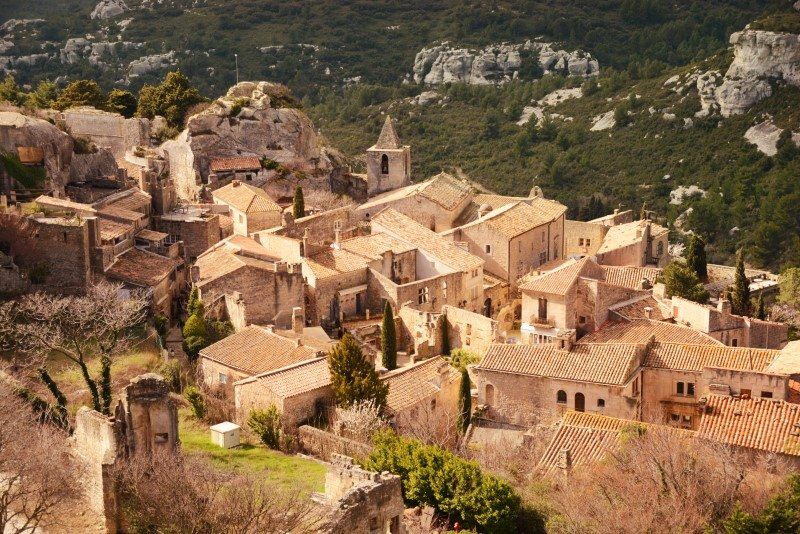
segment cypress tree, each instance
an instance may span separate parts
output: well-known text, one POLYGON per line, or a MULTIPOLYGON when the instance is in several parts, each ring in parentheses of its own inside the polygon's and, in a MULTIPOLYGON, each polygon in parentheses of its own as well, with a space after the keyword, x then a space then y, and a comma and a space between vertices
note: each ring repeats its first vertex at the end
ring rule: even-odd
POLYGON ((750 295, 749 286, 749 282, 745 274, 744 261, 744 253, 741 248, 737 255, 737 259, 734 283, 732 293, 731 307, 734 314, 745 316, 749 316, 751 311, 750 295))
POLYGON ((766 320, 767 316, 763 296, 763 294, 759 294, 757 301, 757 307, 756 318, 762 320, 766 320))
POLYGON ((304 196, 302 187, 298 185, 295 190, 293 202, 293 217, 297 219, 305 216, 305 212, 304 196))
POLYGON ((687 264, 695 273, 701 282, 706 282, 708 278, 707 269, 707 262, 705 248, 705 242, 698 236, 693 234, 690 239, 687 249, 687 264))
POLYGON ((200 304, 199 295, 197 287, 193 287, 190 293, 187 304, 187 315, 189 316, 194 315, 197 311, 200 304))
POLYGON ((391 371, 397 368, 397 347, 396 332, 393 313, 390 303, 386 300, 382 322, 381 335, 382 364, 385 368, 391 371))
POLYGON ((459 418, 458 423, 459 429, 462 433, 466 432, 471 420, 471 388, 469 376, 466 368, 463 368, 461 372, 461 380, 459 394, 459 418))
POLYGON ((331 383, 337 405, 346 408, 360 401, 367 401, 372 402, 381 410, 385 407, 388 390, 388 385, 380 380, 372 362, 365 358, 359 345, 351 335, 345 334, 339 343, 331 349, 328 359, 331 378, 331 383))
POLYGON ((442 354, 446 356, 450 355, 451 349, 448 332, 449 328, 449 322, 446 315, 443 314, 441 317, 442 342, 442 354))

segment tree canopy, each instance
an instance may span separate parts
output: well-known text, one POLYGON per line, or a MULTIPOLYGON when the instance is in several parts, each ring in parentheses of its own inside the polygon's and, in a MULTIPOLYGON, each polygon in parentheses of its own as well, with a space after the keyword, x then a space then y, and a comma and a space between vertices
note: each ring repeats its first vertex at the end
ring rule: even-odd
POLYGON ((206 100, 180 71, 175 71, 167 74, 163 82, 157 86, 149 85, 143 86, 140 92, 137 110, 137 116, 152 119, 156 116, 163 116, 171 127, 177 128, 182 127, 186 114, 191 107, 206 100))
POLYGON ((704 304, 709 300, 709 293, 703 286, 699 279, 693 270, 684 264, 678 261, 674 261, 665 267, 660 277, 660 281, 664 283, 666 288, 666 293, 668 297, 676 296, 704 304))
POLYGON ((372 362, 367 360, 355 339, 346 333, 339 343, 332 348, 329 355, 329 366, 333 391, 338 406, 348 408, 359 401, 370 401, 382 409, 385 405, 389 386, 380 380, 372 362))

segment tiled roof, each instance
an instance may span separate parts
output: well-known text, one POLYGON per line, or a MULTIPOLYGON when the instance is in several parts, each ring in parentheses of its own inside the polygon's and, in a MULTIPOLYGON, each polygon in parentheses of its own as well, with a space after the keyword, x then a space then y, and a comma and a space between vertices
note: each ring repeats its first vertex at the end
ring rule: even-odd
POLYGON ((270 332, 263 328, 251 325, 201 350, 200 355, 223 365, 251 375, 255 375, 284 367, 291 364, 311 359, 317 354, 316 350, 302 345, 298 346, 296 341, 288 339, 270 332))
POLYGON ((465 272, 482 267, 484 262, 478 257, 460 248, 454 243, 439 235, 406 216, 391 208, 387 208, 371 219, 373 228, 380 227, 385 232, 409 243, 427 252, 452 269, 465 272))
POLYGON ((112 240, 125 234, 132 231, 133 229, 130 225, 117 222, 102 218, 98 221, 101 238, 103 241, 112 240))
POLYGON ((74 202, 67 199, 61 199, 45 195, 41 195, 35 199, 35 203, 43 207, 52 208, 67 211, 75 211, 85 215, 95 214, 96 210, 91 205, 82 203, 74 202))
POLYGON ((279 205, 273 201, 265 191, 257 187, 237 181, 233 182, 223 187, 212 192, 213 197, 245 213, 280 212, 282 211, 279 205))
POLYGON ((645 309, 650 308, 650 318, 654 320, 661 321, 669 319, 669 314, 655 298, 650 294, 646 294, 634 298, 608 307, 610 311, 627 320, 641 319, 646 318, 645 309))
POLYGON ((562 295, 568 291, 580 276, 591 276, 599 279, 602 275, 602 268, 598 265, 588 256, 579 260, 570 260, 559 267, 555 269, 537 277, 531 278, 519 285, 520 290, 562 295))
POLYGON ((385 233, 375 233, 368 235, 355 237, 341 242, 341 249, 372 259, 379 259, 386 252, 391 250, 393 253, 398 254, 412 250, 416 247, 408 243, 395 238, 385 233))
POLYGON ((369 260, 364 256, 345 250, 330 249, 318 253, 304 260, 318 280, 348 272, 352 272, 367 268, 369 260))
POLYGON ((526 197, 514 197, 483 193, 479 193, 474 195, 473 199, 462 211, 455 222, 455 226, 462 226, 472 222, 478 219, 481 206, 488 206, 490 210, 495 210, 509 204, 513 204, 519 202, 530 202, 530 199, 526 197))
POLYGON ((637 237, 637 231, 641 230, 643 233, 645 228, 649 223, 651 237, 657 237, 668 231, 667 229, 650 221, 642 220, 622 224, 610 227, 600 247, 597 251, 597 254, 602 254, 614 250, 629 246, 639 242, 643 239, 641 236, 637 237))
POLYGON ((160 232, 148 229, 142 229, 137 233, 135 237, 143 239, 148 241, 155 242, 160 242, 168 237, 167 233, 160 232))
POLYGON ((387 116, 377 141, 373 148, 378 149, 398 149, 402 147, 399 137, 396 132, 390 116, 387 116))
POLYGON ((607 266, 603 266, 605 273, 605 282, 609 284, 632 289, 638 289, 640 283, 644 278, 654 285, 656 279, 661 273, 662 269, 650 267, 607 266))
POLYGON ((720 395, 709 395, 707 399, 706 410, 702 416, 697 433, 699 437, 731 445, 750 448, 756 450, 795 456, 800 456, 800 405, 788 403, 780 400, 756 398, 744 399, 720 395))
POLYGON ((183 263, 180 259, 171 259, 163 256, 133 248, 131 248, 116 258, 115 262, 104 272, 106 276, 142 287, 154 287, 170 274, 174 269, 183 263))
POLYGON ((256 156, 237 156, 233 157, 221 157, 211 159, 210 166, 211 171, 215 172, 219 172, 243 170, 260 170, 261 166, 260 159, 256 156))
POLYGON ((599 330, 588 334, 580 339, 577 343, 646 343, 653 335, 656 342, 666 342, 713 345, 723 345, 720 342, 703 333, 688 327, 662 321, 638 319, 632 321, 605 325, 599 330))
POLYGON ((106 206, 118 208, 136 212, 149 212, 152 202, 152 196, 140 190, 134 190, 132 193, 110 202, 106 206))
POLYGON ((125 223, 134 223, 146 217, 146 215, 142 213, 122 208, 112 205, 107 205, 98 210, 99 217, 125 223))
POLYGON ((264 373, 236 382, 235 385, 241 385, 255 382, 271 391, 278 397, 284 399, 329 386, 331 382, 329 366, 327 357, 321 357, 298 363, 264 373))
POLYGON ((484 223, 493 230, 508 239, 512 238, 555 220, 564 214, 567 208, 556 202, 540 198, 532 199, 531 204, 524 202, 519 202, 501 207, 491 212, 481 219, 470 224, 474 225, 484 223))
POLYGON ((204 253, 196 259, 195 265, 198 269, 198 273, 199 279, 194 281, 201 287, 222 277, 248 266, 271 271, 274 267, 274 263, 267 261, 237 254, 233 248, 224 247, 218 247, 204 253))
POLYGON ((682 343, 674 343, 656 342, 645 358, 645 366, 650 367, 691 371, 700 371, 707 367, 716 367, 728 369, 748 371, 764 371, 779 352, 775 350, 738 347, 732 347, 721 345, 698 345, 682 343))
POLYGON ((460 180, 442 171, 441 173, 426 181, 420 189, 419 194, 423 197, 439 205, 450 212, 461 204, 472 192, 472 188, 468 182, 460 180))
POLYGON ((643 349, 643 345, 631 344, 612 344, 574 345, 570 351, 562 350, 551 344, 524 345, 520 344, 492 344, 477 369, 596 383, 619 385, 625 384, 631 374, 638 366, 638 355, 643 349))
POLYGON ((446 367, 448 381, 456 380, 459 376, 459 372, 452 368, 442 357, 438 356, 421 362, 395 370, 381 377, 389 386, 389 392, 387 398, 387 408, 390 413, 397 413, 407 408, 413 407, 434 395, 441 389, 440 384, 441 377, 440 368, 446 367))

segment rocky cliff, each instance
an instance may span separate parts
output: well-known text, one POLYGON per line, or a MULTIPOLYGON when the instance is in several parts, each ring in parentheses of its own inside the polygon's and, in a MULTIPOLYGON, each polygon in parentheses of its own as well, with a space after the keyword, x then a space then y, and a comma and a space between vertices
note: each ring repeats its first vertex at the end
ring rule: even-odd
POLYGON ((265 82, 243 82, 231 88, 225 96, 217 100, 207 109, 189 119, 186 128, 177 139, 164 143, 161 147, 170 162, 170 170, 180 198, 196 199, 205 183, 212 188, 216 185, 209 183, 211 159, 241 156, 254 156, 280 163, 280 168, 264 172, 261 185, 276 195, 291 195, 297 183, 313 188, 331 190, 333 181, 340 179, 344 173, 344 165, 336 152, 322 146, 311 121, 301 110, 290 106, 287 90, 282 86, 265 82))
POLYGON ((730 41, 734 49, 734 59, 723 78, 713 71, 700 76, 697 81, 697 86, 703 107, 702 114, 718 111, 725 117, 746 112, 754 104, 772 94, 771 83, 781 82, 800 87, 800 35, 751 30, 746 30, 731 34, 730 41))
POLYGON ((504 44, 491 45, 481 50, 453 47, 447 42, 423 49, 416 55, 413 70, 414 82, 434 85, 451 82, 457 82, 486 85, 505 82, 518 78, 527 58, 535 62, 545 73, 555 72, 567 75, 584 76, 596 75, 599 71, 599 64, 590 54, 579 51, 570 52, 553 48, 553 44, 528 41, 522 44, 504 44))

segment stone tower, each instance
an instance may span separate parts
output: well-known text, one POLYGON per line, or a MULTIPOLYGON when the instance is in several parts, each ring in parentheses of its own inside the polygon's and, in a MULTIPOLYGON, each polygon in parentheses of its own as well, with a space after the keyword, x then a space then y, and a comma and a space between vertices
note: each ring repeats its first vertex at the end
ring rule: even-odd
POLYGON ((388 115, 376 144, 367 150, 367 189, 369 197, 380 193, 408 185, 410 181, 411 162, 410 157, 410 147, 402 145, 391 120, 388 115))

